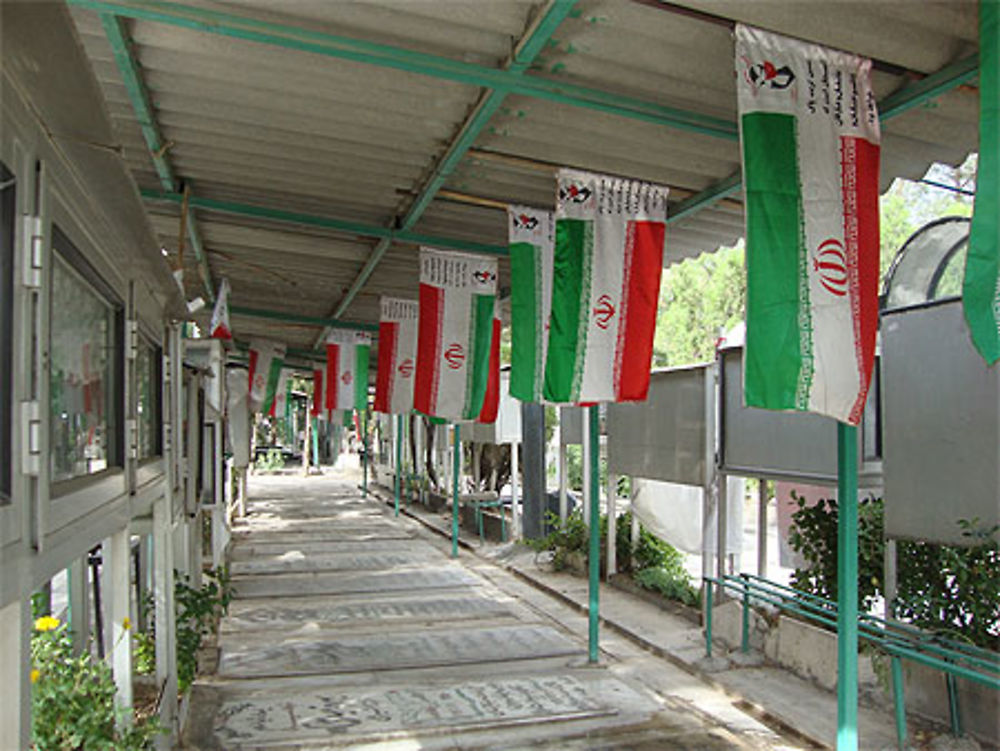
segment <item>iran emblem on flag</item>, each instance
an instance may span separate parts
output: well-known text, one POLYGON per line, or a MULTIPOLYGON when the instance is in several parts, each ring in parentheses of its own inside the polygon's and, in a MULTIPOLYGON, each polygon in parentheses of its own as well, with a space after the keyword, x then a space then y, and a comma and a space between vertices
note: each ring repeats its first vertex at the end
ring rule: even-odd
POLYGON ((744 396, 747 406, 816 412, 856 425, 861 417, 872 374, 878 318, 879 215, 878 190, 880 129, 870 77, 870 60, 738 24, 736 31, 736 64, 745 193, 747 264, 747 329, 744 362, 744 396))
POLYGON ((552 292, 543 392, 544 400, 559 403, 643 401, 647 396, 664 248, 668 189, 654 184, 562 169, 558 176, 552 292))

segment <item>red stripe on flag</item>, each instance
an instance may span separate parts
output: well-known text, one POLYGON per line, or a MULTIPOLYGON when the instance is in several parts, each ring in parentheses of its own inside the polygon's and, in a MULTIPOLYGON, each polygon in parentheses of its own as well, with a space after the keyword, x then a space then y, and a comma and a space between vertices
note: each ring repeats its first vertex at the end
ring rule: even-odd
POLYGON ((249 353, 249 374, 248 387, 252 396, 252 394, 254 377, 258 359, 258 351, 251 349, 249 353))
POLYGON ((378 339, 379 355, 374 406, 374 410, 385 413, 390 413, 396 363, 396 353, 399 327, 398 323, 384 321, 380 322, 378 339))
POLYGON ((500 347, 501 325, 500 319, 494 318, 492 324, 492 329, 489 356, 487 388, 484 397, 483 407, 476 421, 483 423, 493 423, 497 418, 499 408, 500 392, 500 347))
POLYGON ((858 394, 847 421, 857 426, 861 419, 872 376, 878 323, 878 282, 880 249, 879 214, 879 169, 880 147, 864 139, 855 137, 841 137, 842 194, 844 213, 844 235, 848 261, 849 283, 856 356, 861 380, 858 394))
POLYGON ((327 358, 326 391, 325 396, 327 409, 334 411, 337 407, 339 376, 338 368, 339 364, 339 345, 335 344, 326 344, 327 358))
POLYGON ((314 387, 314 391, 311 410, 311 414, 313 417, 320 415, 323 408, 323 371, 315 368, 313 372, 314 387))
POLYGON ((625 262, 621 308, 622 321, 619 328, 615 356, 615 389, 616 401, 642 401, 647 398, 663 255, 665 228, 664 222, 629 221, 626 233, 625 262))
POLYGON ((417 366, 414 389, 414 409, 429 415, 435 415, 438 386, 438 372, 440 367, 441 329, 443 322, 444 290, 432 285, 421 283, 419 293, 419 304, 417 366))

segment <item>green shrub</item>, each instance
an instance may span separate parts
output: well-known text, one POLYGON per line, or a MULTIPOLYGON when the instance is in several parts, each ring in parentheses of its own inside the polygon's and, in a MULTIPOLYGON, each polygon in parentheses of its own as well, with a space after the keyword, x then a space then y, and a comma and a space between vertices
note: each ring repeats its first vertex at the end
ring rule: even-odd
POLYGON ((254 463, 254 467, 255 471, 274 471, 283 469, 285 465, 284 456, 280 448, 271 448, 263 458, 258 458, 254 463))
POLYGON ((668 599, 677 601, 689 606, 697 606, 700 601, 699 591, 692 586, 690 575, 683 568, 676 570, 655 567, 640 570, 634 575, 635 580, 641 587, 659 593, 668 599))
MULTIPOLYGON (((216 633, 219 618, 226 613, 233 596, 233 592, 227 567, 203 571, 204 584, 198 589, 191 586, 175 570, 176 653, 178 676, 178 691, 183 694, 197 676, 197 654, 205 636, 216 633)), ((148 632, 137 635, 135 654, 135 671, 143 675, 155 672, 155 629, 151 626, 148 632)), ((152 593, 149 593, 144 604, 147 619, 150 624, 154 623, 152 593)))
MULTIPOLYGON (((893 616, 926 630, 1000 652, 1000 578, 995 574, 1000 567, 999 526, 983 529, 977 520, 958 520, 963 535, 971 540, 965 548, 920 541, 897 541, 897 594, 889 609, 893 616)), ((836 501, 824 500, 809 508, 801 498, 793 496, 799 507, 792 517, 793 524, 789 538, 790 546, 804 557, 807 565, 796 569, 792 577, 792 586, 800 591, 837 601, 837 543, 838 509, 836 501)), ((858 569, 859 608, 866 613, 884 593, 882 578, 884 560, 883 517, 883 500, 876 498, 859 502, 858 540, 859 544, 858 569)))
POLYGON ((136 751, 149 748, 154 737, 162 731, 156 717, 140 722, 126 722, 115 705, 115 687, 110 666, 86 650, 80 655, 73 655, 72 639, 67 627, 51 616, 44 616, 36 620, 31 642, 32 672, 32 747, 38 751, 63 751, 71 749, 89 751, 136 751))

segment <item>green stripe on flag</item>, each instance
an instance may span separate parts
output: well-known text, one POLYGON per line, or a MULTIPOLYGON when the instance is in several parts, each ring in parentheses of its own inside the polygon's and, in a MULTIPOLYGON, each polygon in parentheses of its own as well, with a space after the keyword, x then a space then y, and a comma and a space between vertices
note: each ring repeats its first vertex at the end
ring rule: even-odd
POLYGON ((979 82, 980 104, 980 138, 974 210, 963 287, 963 308, 974 344, 987 363, 992 364, 1000 358, 1000 3, 995 0, 980 0, 980 71, 979 82))
POLYGON ((355 408, 361 411, 365 410, 367 406, 368 388, 370 347, 367 345, 355 345, 355 408))
POLYGON ((811 383, 811 325, 807 282, 803 284, 806 259, 795 118, 791 115, 758 112, 742 115, 742 132, 747 224, 747 327, 745 355, 745 400, 747 405, 775 409, 802 409, 808 404, 808 387, 811 383))
POLYGON ((476 419, 481 411, 488 383, 489 365, 489 352, 492 335, 492 323, 494 315, 495 299, 493 295, 483 295, 473 294, 471 300, 471 317, 467 355, 470 359, 466 372, 467 381, 463 414, 463 419, 476 419))
POLYGON ((261 410, 265 415, 270 412, 275 400, 283 363, 283 359, 276 356, 271 359, 266 388, 264 401, 261 410))
POLYGON ((549 338, 545 367, 544 399, 554 402, 573 402, 578 393, 582 372, 583 355, 586 347, 586 326, 588 322, 585 308, 588 303, 593 243, 593 221, 559 218, 555 230, 555 252, 549 338))
POLYGON ((521 401, 537 401, 539 396, 536 384, 540 380, 542 341, 544 333, 544 322, 540 320, 541 274, 541 249, 530 243, 520 242, 509 245, 511 274, 511 314, 512 336, 510 394, 521 401))

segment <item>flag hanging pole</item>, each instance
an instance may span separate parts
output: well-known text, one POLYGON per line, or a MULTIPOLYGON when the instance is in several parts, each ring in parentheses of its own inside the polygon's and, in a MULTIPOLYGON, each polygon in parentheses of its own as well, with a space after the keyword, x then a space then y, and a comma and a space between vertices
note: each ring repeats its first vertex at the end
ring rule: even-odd
POLYGON ((589 662, 597 664, 599 653, 599 575, 600 553, 599 460, 599 405, 588 407, 589 427, 587 439, 590 445, 589 460, 589 496, 588 500, 590 512, 589 539, 589 606, 588 610, 589 624, 589 662))
POLYGON ((395 435, 396 442, 395 463, 394 502, 394 516, 399 517, 401 486, 402 458, 403 424, 403 414, 398 414, 395 435))
POLYGON ((857 723, 858 705, 858 541, 857 537, 858 505, 857 427, 837 422, 838 472, 838 678, 837 684, 838 713, 837 751, 858 751, 857 723))
POLYGON ((362 446, 363 490, 363 497, 367 499, 368 493, 368 440, 367 431, 367 411, 365 410, 361 416, 362 446))
POLYGON ((452 558, 458 558, 459 501, 459 483, 461 452, 460 424, 454 424, 453 439, 453 475, 452 534, 452 558))

